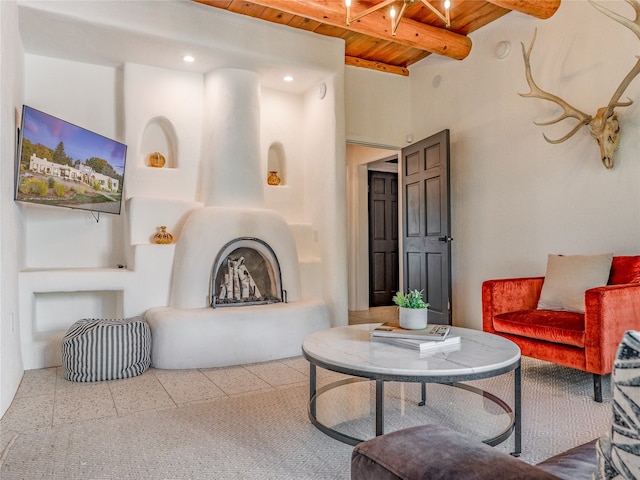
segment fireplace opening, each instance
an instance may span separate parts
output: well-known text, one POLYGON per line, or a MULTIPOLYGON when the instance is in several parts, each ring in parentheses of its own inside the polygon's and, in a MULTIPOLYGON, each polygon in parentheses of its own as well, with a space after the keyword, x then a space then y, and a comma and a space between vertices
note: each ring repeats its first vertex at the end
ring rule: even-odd
POLYGON ((220 250, 214 262, 210 279, 210 292, 209 305, 213 308, 225 306, 239 306, 258 305, 282 302, 286 302, 286 292, 282 287, 282 280, 279 262, 272 248, 265 242, 256 238, 242 237, 228 243, 220 250))

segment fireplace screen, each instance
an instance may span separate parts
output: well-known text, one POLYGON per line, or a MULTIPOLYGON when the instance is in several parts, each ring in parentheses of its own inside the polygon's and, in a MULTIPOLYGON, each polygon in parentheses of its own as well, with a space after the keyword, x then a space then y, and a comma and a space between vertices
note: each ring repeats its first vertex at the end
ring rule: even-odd
POLYGON ((274 252, 269 245, 259 239, 247 238, 240 238, 228 243, 217 256, 213 266, 210 284, 210 305, 214 308, 220 306, 240 306, 264 304, 286 301, 286 293, 282 288, 281 274, 279 264, 274 252))

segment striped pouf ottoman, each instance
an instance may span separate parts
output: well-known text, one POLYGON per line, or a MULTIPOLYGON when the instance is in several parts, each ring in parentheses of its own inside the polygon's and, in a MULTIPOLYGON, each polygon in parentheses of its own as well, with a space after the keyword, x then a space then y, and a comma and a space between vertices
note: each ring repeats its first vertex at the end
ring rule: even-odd
POLYGON ((62 364, 65 378, 70 381, 79 382, 87 382, 120 379, 133 377, 142 374, 151 364, 151 333, 148 323, 141 317, 133 317, 126 319, 85 319, 75 322, 66 333, 62 340, 62 364))

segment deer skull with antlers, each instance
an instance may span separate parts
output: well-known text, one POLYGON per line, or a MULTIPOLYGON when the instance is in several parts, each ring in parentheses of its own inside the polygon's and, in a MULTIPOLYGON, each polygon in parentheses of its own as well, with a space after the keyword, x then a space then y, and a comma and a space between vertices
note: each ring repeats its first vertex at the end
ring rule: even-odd
MULTIPOLYGON (((544 99, 555 103, 563 109, 563 113, 555 119, 545 122, 533 122, 537 125, 544 126, 554 124, 568 118, 574 118, 578 120, 578 124, 567 134, 561 138, 553 140, 543 134, 546 141, 553 144, 557 144, 563 142, 572 136, 583 126, 587 126, 592 137, 599 143, 602 164, 608 169, 613 168, 615 160, 614 156, 620 142, 620 130, 618 118, 614 110, 617 107, 625 107, 632 104, 633 100, 620 101, 621 96, 632 81, 640 72, 640 56, 630 71, 624 78, 612 97, 607 106, 599 108, 594 116, 589 115, 575 108, 559 97, 543 90, 534 82, 531 72, 530 56, 536 37, 535 33, 528 50, 522 43, 522 51, 524 59, 526 78, 531 91, 520 96, 544 99)), ((633 21, 610 10, 596 3, 592 0, 588 1, 601 12, 629 29, 640 39, 640 0, 624 0, 635 9, 635 17, 633 21)))

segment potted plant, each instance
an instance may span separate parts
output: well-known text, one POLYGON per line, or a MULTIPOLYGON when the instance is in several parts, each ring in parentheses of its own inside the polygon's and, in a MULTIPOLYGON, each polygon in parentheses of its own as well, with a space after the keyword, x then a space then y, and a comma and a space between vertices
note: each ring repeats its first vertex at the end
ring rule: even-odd
POLYGON ((412 329, 421 329, 426 328, 428 321, 427 317, 429 304, 424 301, 422 297, 422 292, 416 289, 405 294, 401 292, 397 292, 392 299, 395 304, 399 307, 399 322, 401 328, 412 329))

